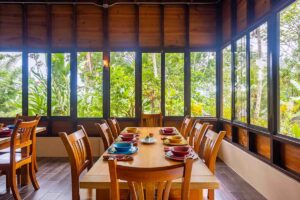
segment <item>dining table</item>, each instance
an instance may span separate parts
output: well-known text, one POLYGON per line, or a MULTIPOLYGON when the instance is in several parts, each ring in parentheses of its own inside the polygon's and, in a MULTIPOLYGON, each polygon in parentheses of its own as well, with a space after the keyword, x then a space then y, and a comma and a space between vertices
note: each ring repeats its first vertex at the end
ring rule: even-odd
MULTIPOLYGON (((133 159, 132 161, 118 161, 117 164, 120 165, 136 167, 141 168, 150 168, 165 167, 170 166, 177 165, 179 161, 175 161, 165 157, 165 148, 166 146, 163 142, 161 132, 162 127, 137 127, 137 133, 139 136, 138 151, 132 155, 133 159), (156 140, 156 142, 152 144, 144 144, 140 142, 142 138, 144 138, 151 133, 156 140)), ((103 155, 108 155, 107 149, 102 156, 96 161, 91 169, 85 174, 80 178, 80 188, 91 189, 96 189, 96 199, 103 200, 110 199, 110 176, 109 171, 108 162, 103 159, 103 155)), ((197 192, 193 192, 194 196, 190 196, 190 199, 203 199, 203 189, 219 189, 219 182, 215 175, 212 173, 202 160, 199 158, 194 160, 191 177, 190 185, 190 189, 197 192)), ((172 189, 180 189, 182 180, 178 179, 172 182, 172 189)), ((128 189, 128 185, 126 181, 120 181, 120 189, 128 189)), ((126 133, 126 128, 122 131, 126 133)), ((178 132, 178 131, 174 126, 173 128, 178 132)))
MULTIPOLYGON (((23 166, 21 170, 21 185, 23 186, 27 185, 29 181, 29 176, 28 178, 29 171, 28 166, 23 166)), ((11 137, 0 137, 0 150, 2 150, 10 147, 10 145, 11 137)), ((46 127, 36 127, 36 134, 40 134, 46 131, 46 127)), ((36 158, 37 157, 33 158, 36 159, 36 158)), ((35 154, 34 156, 36 156, 35 154)))

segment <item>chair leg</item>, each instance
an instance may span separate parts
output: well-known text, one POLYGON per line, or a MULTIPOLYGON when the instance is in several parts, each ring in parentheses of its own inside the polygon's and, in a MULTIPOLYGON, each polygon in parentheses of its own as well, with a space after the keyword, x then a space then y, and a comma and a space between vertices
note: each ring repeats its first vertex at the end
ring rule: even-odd
POLYGON ((9 180, 9 184, 12 191, 13 196, 15 200, 21 200, 21 199, 17 185, 16 176, 16 174, 7 174, 9 180))
POLYGON ((34 168, 35 172, 38 172, 38 166, 36 156, 34 159, 34 168))
POLYGON ((214 190, 213 189, 209 189, 208 192, 208 199, 210 200, 214 200, 214 190))
POLYGON ((29 165, 29 175, 34 188, 36 189, 34 190, 38 190, 40 188, 38 183, 36 179, 36 176, 34 167, 34 163, 32 161, 29 165))
POLYGON ((6 192, 9 193, 10 193, 10 182, 8 174, 6 174, 6 192))

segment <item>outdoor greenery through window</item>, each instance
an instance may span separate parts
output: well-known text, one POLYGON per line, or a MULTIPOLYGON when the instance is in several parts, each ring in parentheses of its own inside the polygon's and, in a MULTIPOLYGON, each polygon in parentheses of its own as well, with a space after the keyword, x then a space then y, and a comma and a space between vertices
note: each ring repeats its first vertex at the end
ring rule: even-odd
POLYGON ((29 53, 28 56, 28 73, 29 79, 28 84, 28 114, 29 116, 33 116, 37 114, 44 116, 48 115, 47 114, 47 54, 45 53, 29 53))
POLYGON ((223 49, 222 54, 222 70, 223 80, 222 84, 223 88, 222 95, 222 106, 223 104, 221 116, 225 119, 231 120, 231 116, 232 96, 232 85, 231 80, 232 82, 231 76, 231 72, 232 72, 231 68, 232 60, 231 51, 231 47, 230 45, 223 49))
POLYGON ((268 95, 267 91, 268 81, 267 77, 268 57, 268 47, 267 22, 250 33, 250 96, 250 123, 259 126, 267 128, 268 122, 268 95))
POLYGON ((214 52, 193 52, 190 54, 191 72, 191 112, 192 116, 197 117, 212 117, 216 116, 216 56, 214 52))
POLYGON ((246 67, 246 36, 245 36, 241 38, 236 42, 235 65, 235 79, 236 77, 235 84, 235 119, 238 121, 247 123, 247 94, 246 67))
POLYGON ((51 88, 52 101, 51 102, 52 116, 69 116, 70 114, 70 54, 68 53, 52 53, 51 56, 52 71, 51 78, 52 79, 51 88))
POLYGON ((184 114, 184 53, 166 53, 165 56, 165 115, 168 116, 183 116, 184 114))
POLYGON ((0 52, 0 109, 0 117, 15 117, 17 113, 22 113, 22 52, 0 52))
POLYGON ((77 83, 77 107, 78 117, 103 117, 103 111, 102 107, 103 107, 102 99, 103 94, 102 90, 103 70, 103 56, 101 52, 79 52, 77 55, 77 76, 78 74, 77 83))
POLYGON ((280 133, 286 135, 297 138, 300 138, 300 1, 298 0, 280 13, 280 71, 279 69, 280 79, 280 133))
POLYGON ((110 116, 119 117, 135 117, 135 52, 111 52, 110 55, 110 116))
POLYGON ((161 54, 159 53, 143 53, 142 56, 142 100, 143 112, 146 113, 153 114, 162 112, 161 111, 161 54))

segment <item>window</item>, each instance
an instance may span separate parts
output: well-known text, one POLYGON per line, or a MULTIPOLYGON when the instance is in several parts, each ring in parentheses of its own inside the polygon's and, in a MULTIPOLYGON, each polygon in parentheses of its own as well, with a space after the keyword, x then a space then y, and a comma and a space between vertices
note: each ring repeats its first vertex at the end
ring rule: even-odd
POLYGON ((250 123, 259 126, 267 128, 268 122, 268 96, 267 89, 268 83, 267 79, 268 63, 268 51, 267 28, 267 22, 250 33, 250 123))
POLYGON ((166 53, 165 56, 165 115, 168 116, 183 116, 184 114, 184 53, 166 53))
POLYGON ((231 120, 231 116, 232 96, 232 85, 231 81, 232 81, 231 76, 231 72, 232 72, 231 68, 232 60, 231 51, 231 47, 230 45, 223 49, 222 54, 222 76, 223 74, 222 81, 223 81, 222 84, 223 89, 222 94, 222 106, 223 104, 221 116, 225 119, 231 120))
POLYGON ((236 77, 235 84, 235 119, 238 121, 247 123, 247 91, 246 70, 246 36, 244 36, 236 42, 236 48, 235 69, 235 79, 236 77))
POLYGON ((0 52, 0 109, 0 117, 15 117, 17 113, 22 113, 22 53, 18 52, 0 52))
POLYGON ((300 138, 300 41, 300 33, 299 29, 300 25, 300 1, 297 1, 291 5, 280 13, 280 68, 279 72, 280 80, 279 82, 280 86, 280 133, 286 135, 297 138, 300 138))
POLYGON ((70 54, 68 53, 52 53, 51 56, 52 72, 51 77, 52 81, 51 86, 52 97, 51 106, 52 112, 52 116, 69 116, 70 114, 70 54))
POLYGON ((142 100, 143 112, 146 113, 153 114, 162 112, 161 111, 161 54, 159 53, 143 53, 142 56, 142 100))
POLYGON ((103 117, 103 111, 102 106, 103 108, 102 94, 103 96, 102 88, 103 60, 103 56, 101 52, 79 52, 77 55, 77 69, 78 73, 77 84, 77 101, 78 101, 77 105, 78 117, 103 117))
POLYGON ((191 72, 191 112, 192 116, 198 117, 202 116, 207 117, 211 117, 216 116, 216 57, 215 53, 211 52, 193 52, 190 54, 191 72))
POLYGON ((29 53, 28 56, 29 81, 28 82, 28 114, 29 116, 33 116, 37 114, 45 116, 47 115, 47 54, 43 53, 29 53))
POLYGON ((135 117, 135 52, 111 52, 110 55, 110 116, 121 117, 135 117))

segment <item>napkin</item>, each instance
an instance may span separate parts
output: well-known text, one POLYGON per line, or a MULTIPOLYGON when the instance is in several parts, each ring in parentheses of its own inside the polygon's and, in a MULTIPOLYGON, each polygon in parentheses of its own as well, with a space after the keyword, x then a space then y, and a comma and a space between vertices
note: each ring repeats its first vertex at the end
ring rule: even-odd
POLYGON ((118 161, 132 161, 133 159, 133 157, 129 155, 119 154, 110 155, 112 154, 106 154, 104 155, 103 156, 103 160, 107 160, 112 157, 116 159, 118 161))

